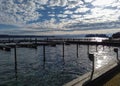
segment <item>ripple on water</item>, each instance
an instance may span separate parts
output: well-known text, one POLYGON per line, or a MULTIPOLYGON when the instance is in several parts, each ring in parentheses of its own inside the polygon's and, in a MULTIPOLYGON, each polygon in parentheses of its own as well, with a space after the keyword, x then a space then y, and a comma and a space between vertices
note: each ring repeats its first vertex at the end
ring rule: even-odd
MULTIPOLYGON (((77 54, 79 55, 77 59, 76 50, 76 45, 69 45, 65 46, 64 61, 63 63, 62 50, 62 45, 58 45, 55 47, 46 46, 46 59, 45 64, 44 66, 43 57, 43 47, 41 46, 39 46, 37 50, 28 48, 17 48, 17 57, 18 67, 17 74, 17 78, 16 80, 14 66, 15 68, 14 61, 14 57, 13 48, 11 52, 5 52, 1 51, 0 54, 0 71, 0 84, 5 84, 8 86, 16 86, 17 83, 17 86, 60 86, 84 74, 89 71, 91 71, 91 66, 92 68, 91 62, 88 58, 88 46, 80 45, 78 48, 79 53, 77 54)), ((98 47, 98 51, 96 51, 96 46, 90 46, 90 52, 95 54, 96 56, 96 62, 100 60, 103 62, 101 65, 106 65, 103 63, 105 63, 110 60, 110 61, 114 59, 115 55, 115 53, 108 47, 106 45, 104 51, 102 46, 100 46, 98 47), (110 58, 112 59, 107 59, 105 58, 110 58), (105 59, 107 60, 104 60, 105 59)), ((101 63, 99 62, 95 64, 99 65, 101 63)))

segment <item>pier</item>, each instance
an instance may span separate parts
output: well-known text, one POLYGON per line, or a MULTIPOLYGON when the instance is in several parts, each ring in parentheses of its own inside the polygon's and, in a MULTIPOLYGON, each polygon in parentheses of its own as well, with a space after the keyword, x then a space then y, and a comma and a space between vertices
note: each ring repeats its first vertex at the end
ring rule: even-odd
POLYGON ((101 67, 99 70, 95 71, 94 67, 95 65, 95 59, 94 54, 90 54, 89 51, 90 50, 89 47, 91 45, 95 45, 96 47, 96 52, 98 51, 97 49, 98 45, 102 45, 104 50, 104 46, 110 46, 114 47, 120 46, 120 42, 118 41, 112 41, 108 39, 105 39, 101 41, 94 39, 67 39, 69 38, 65 39, 54 39, 48 38, 40 40, 42 39, 33 38, 35 39, 30 39, 24 40, 26 39, 16 40, 18 39, 10 40, 11 39, 7 40, 0 40, 0 50, 9 51, 9 53, 12 48, 14 49, 15 68, 15 75, 17 80, 17 53, 16 55, 17 51, 16 48, 22 48, 20 47, 28 48, 37 49, 38 46, 43 46, 43 69, 45 69, 46 63, 46 46, 55 47, 57 46, 55 45, 61 45, 62 47, 62 55, 64 65, 65 63, 65 44, 66 46, 68 45, 72 45, 70 44, 76 45, 76 57, 79 58, 79 45, 87 45, 88 50, 87 55, 88 53, 88 57, 92 63, 92 71, 87 73, 72 81, 65 84, 63 85, 66 86, 96 86, 96 85, 98 83, 100 84, 98 85, 97 86, 105 85, 104 84, 109 81, 107 78, 104 77, 109 77, 109 74, 111 78, 108 79, 112 79, 113 76, 117 76, 115 75, 119 73, 114 71, 116 71, 120 70, 119 68, 120 64, 119 61, 120 63, 118 56, 119 58, 118 54, 118 50, 119 49, 115 48, 114 51, 116 54, 116 56, 117 62, 114 62, 106 66, 101 67), (102 82, 102 80, 105 78, 106 81, 102 82), (116 72, 115 73, 115 74, 112 73, 116 72))
POLYGON ((6 51, 10 51, 11 49, 11 47, 4 45, 0 45, 0 49, 6 51))

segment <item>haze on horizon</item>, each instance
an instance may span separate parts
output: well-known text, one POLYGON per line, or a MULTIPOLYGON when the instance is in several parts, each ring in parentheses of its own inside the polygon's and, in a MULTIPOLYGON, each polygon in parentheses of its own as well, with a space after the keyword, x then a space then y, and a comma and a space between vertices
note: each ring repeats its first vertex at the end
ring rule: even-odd
POLYGON ((0 34, 21 34, 48 35, 56 35, 61 34, 59 35, 66 34, 78 34, 97 33, 111 33, 120 31, 120 0, 0 0, 0 34))

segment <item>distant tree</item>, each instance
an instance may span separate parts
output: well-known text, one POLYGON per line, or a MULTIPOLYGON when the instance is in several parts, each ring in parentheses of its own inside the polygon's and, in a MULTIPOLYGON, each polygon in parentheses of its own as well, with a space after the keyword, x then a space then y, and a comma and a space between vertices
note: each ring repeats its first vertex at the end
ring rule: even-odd
POLYGON ((0 38, 4 38, 9 36, 8 35, 0 35, 0 38))
POLYGON ((120 38, 120 32, 116 32, 118 33, 114 33, 112 36, 112 38, 120 38))
POLYGON ((88 34, 84 37, 109 37, 105 34, 88 34))

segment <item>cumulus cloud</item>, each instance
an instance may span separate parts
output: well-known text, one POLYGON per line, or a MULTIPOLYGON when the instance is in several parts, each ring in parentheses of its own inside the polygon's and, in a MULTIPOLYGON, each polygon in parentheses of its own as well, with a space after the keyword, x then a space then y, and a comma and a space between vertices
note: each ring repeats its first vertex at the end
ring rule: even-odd
POLYGON ((120 0, 0 0, 0 24, 9 24, 22 25, 26 27, 37 28, 54 28, 67 29, 66 26, 78 24, 82 24, 86 23, 87 24, 94 23, 119 21, 120 19, 120 0))
POLYGON ((77 8, 74 13, 83 13, 89 10, 90 10, 90 8, 82 7, 81 8, 77 8))
POLYGON ((35 3, 31 2, 33 1, 28 1, 25 3, 24 4, 22 0, 16 2, 18 3, 14 4, 16 3, 12 1, 14 0, 6 0, 8 1, 2 0, 0 4, 0 9, 1 7, 0 12, 1 16, 0 17, 2 18, 6 18, 4 21, 1 20, 0 22, 7 23, 9 22, 14 24, 15 22, 18 23, 24 24, 30 21, 38 19, 39 15, 39 13, 34 10, 36 10, 36 6, 35 3), (9 17, 7 18, 5 17, 9 17))
POLYGON ((49 0, 31 0, 34 2, 40 5, 46 5, 47 4, 49 0))
POLYGON ((68 16, 64 14, 58 14, 58 17, 62 18, 66 18, 68 16))
POLYGON ((112 6, 110 5, 117 1, 118 0, 95 0, 92 4, 95 6, 112 6))
POLYGON ((73 14, 73 11, 67 10, 63 13, 66 14, 73 14))

